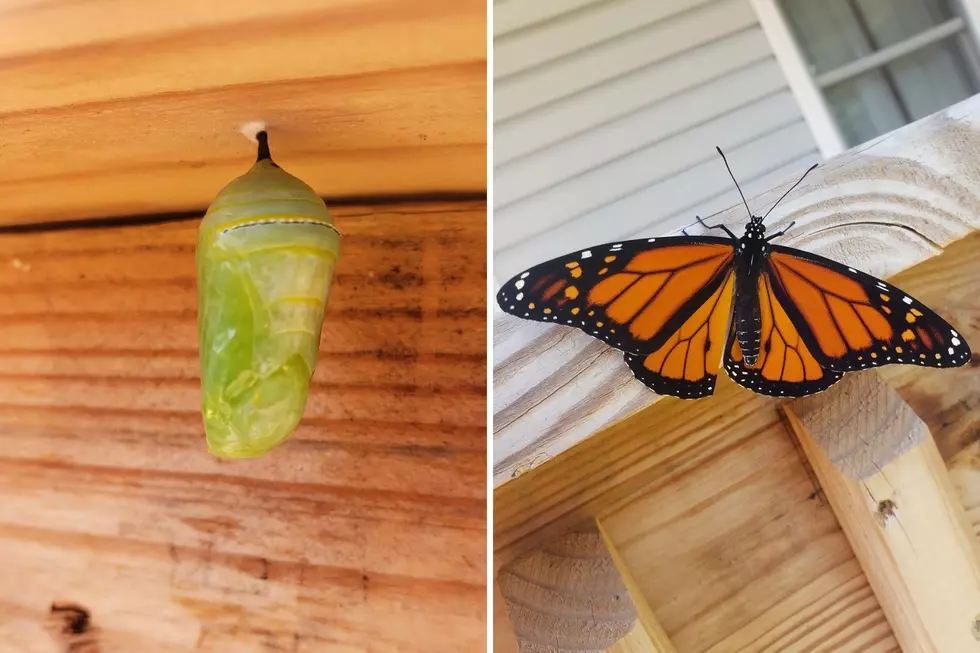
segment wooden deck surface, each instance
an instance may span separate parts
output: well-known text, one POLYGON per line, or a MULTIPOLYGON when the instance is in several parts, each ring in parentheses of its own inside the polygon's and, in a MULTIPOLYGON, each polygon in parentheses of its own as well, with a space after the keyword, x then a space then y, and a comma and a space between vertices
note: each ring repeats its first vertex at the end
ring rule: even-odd
POLYGON ((221 461, 206 453, 199 402, 194 251, 197 219, 150 225, 0 235, 0 607, 0 652, 39 653, 67 651, 68 643, 50 636, 52 603, 73 603, 89 611, 92 648, 70 650, 106 653, 393 651, 476 651, 485 648, 486 574, 486 203, 343 206, 334 211, 345 238, 323 331, 321 354, 304 421, 290 441, 262 459, 221 461))
MULTIPOLYGON (((779 401, 754 394, 721 378, 715 397, 694 402, 665 398, 497 488, 494 493, 495 567, 587 519, 598 516, 675 647, 682 653, 801 651, 879 653, 899 651, 895 638, 840 527, 778 411, 779 401)), ((879 372, 927 423, 939 446, 975 530, 980 534, 980 370, 975 364, 948 370, 893 366, 879 372)), ((941 254, 890 279, 949 318, 976 348, 980 340, 980 234, 953 243, 941 254)), ((495 630, 507 632, 506 616, 495 614, 495 630)))
POLYGON ((0 225, 202 209, 231 178, 245 171, 251 147, 236 130, 248 120, 268 121, 272 146, 286 168, 329 198, 484 192, 486 188, 486 3, 482 0, 290 0, 259 2, 252 0, 88 0, 84 2, 18 0, 0 3, 0 192, 5 200, 0 225))

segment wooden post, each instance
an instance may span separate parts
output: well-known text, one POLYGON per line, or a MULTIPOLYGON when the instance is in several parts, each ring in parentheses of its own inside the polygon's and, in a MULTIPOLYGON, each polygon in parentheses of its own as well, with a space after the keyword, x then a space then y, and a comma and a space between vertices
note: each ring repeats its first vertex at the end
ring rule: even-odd
POLYGON ((635 591, 630 591, 630 581, 620 576, 620 565, 595 523, 586 523, 578 529, 516 559, 503 567, 498 574, 499 587, 522 653, 595 652, 610 650, 621 652, 676 653, 658 625, 654 625, 660 636, 659 642, 650 636, 647 624, 654 616, 644 602, 643 609, 650 614, 642 616, 638 624, 635 591))
POLYGON ((980 651, 980 545, 970 528, 939 453, 926 426, 903 400, 872 371, 848 375, 828 392, 795 401, 784 410, 862 567, 904 652, 941 653, 948 651, 980 651))

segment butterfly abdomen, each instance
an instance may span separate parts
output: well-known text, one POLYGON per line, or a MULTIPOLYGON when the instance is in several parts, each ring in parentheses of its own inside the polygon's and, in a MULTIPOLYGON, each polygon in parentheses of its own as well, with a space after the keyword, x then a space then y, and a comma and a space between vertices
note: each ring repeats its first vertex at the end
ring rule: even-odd
POLYGON ((758 283, 758 274, 752 274, 751 265, 743 266, 736 265, 736 292, 734 316, 734 326, 738 343, 741 350, 744 363, 747 367, 751 368, 755 366, 758 360, 761 346, 761 311, 757 287, 758 283))
POLYGON ((742 354, 745 365, 750 368, 755 366, 760 352, 761 320, 757 298, 750 297, 743 301, 737 302, 735 320, 736 335, 742 354))

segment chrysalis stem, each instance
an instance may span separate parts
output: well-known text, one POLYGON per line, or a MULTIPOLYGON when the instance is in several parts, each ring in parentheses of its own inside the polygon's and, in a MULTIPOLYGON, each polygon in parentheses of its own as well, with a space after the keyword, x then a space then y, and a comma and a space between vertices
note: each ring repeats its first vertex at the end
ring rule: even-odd
POLYGON ((263 130, 258 132, 256 135, 256 139, 258 143, 257 154, 257 161, 267 160, 271 160, 271 155, 268 140, 267 132, 263 130))

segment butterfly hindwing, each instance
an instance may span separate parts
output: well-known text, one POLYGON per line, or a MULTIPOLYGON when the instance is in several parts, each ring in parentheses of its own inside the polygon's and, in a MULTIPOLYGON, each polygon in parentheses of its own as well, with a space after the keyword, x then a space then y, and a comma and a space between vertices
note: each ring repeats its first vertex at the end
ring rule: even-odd
POLYGON ((726 331, 730 320, 733 297, 733 272, 729 271, 722 283, 714 291, 657 350, 645 355, 625 354, 625 360, 636 378, 659 394, 691 399, 707 396, 713 393, 724 349, 726 331))
POLYGON ((915 364, 932 367, 952 367, 964 365, 970 360, 971 352, 964 338, 932 310, 899 289, 872 276, 819 256, 782 246, 773 246, 763 276, 769 278, 772 290, 822 367, 843 372, 896 363, 915 364))
POLYGON ((761 394, 773 396, 792 397, 804 396, 822 391, 840 380, 842 373, 826 369, 821 366, 803 340, 782 304, 774 294, 770 281, 766 275, 760 275, 758 285, 761 325, 760 330, 760 353, 755 365, 751 369, 745 365, 733 325, 729 332, 725 361, 726 372, 736 383, 761 394))
POLYGON ((505 312, 526 319, 575 327, 623 351, 639 355, 658 351, 725 282, 734 256, 733 242, 728 239, 708 237, 667 237, 609 243, 566 255, 535 266, 507 281, 497 294, 497 302, 505 312))

